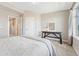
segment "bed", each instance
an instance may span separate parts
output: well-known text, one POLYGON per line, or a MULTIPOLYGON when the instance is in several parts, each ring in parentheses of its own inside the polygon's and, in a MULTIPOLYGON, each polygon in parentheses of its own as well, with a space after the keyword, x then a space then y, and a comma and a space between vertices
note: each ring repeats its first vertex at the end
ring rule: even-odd
POLYGON ((35 38, 26 37, 14 36, 16 37, 12 37, 0 38, 0 56, 55 56, 55 53, 50 41, 48 40, 35 37, 35 38))

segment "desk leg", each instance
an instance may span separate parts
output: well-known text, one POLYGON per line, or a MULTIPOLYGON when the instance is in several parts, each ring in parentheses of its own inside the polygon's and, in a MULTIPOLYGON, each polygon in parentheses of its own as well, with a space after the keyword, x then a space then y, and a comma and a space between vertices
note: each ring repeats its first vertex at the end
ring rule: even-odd
POLYGON ((62 38, 60 33, 60 44, 62 44, 62 38))
POLYGON ((42 33, 42 38, 45 38, 46 37, 46 33, 42 33))
POLYGON ((44 33, 44 39, 46 37, 46 33, 44 33))
POLYGON ((42 36, 41 36, 43 39, 43 33, 42 31, 42 36))

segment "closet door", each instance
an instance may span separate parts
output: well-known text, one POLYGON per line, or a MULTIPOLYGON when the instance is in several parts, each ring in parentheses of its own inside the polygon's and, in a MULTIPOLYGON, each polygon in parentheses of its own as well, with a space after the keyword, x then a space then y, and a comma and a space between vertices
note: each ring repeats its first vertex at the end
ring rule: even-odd
POLYGON ((36 24, 35 23, 35 19, 32 17, 26 17, 23 22, 23 35, 26 36, 34 36, 35 35, 36 27, 35 29, 36 24))

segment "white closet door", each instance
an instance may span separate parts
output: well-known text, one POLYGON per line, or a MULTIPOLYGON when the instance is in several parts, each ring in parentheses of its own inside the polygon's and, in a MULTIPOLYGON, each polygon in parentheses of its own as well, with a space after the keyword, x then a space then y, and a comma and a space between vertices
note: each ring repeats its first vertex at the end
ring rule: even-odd
POLYGON ((35 19, 32 17, 26 17, 24 21, 23 22, 24 26, 23 24, 23 35, 26 36, 34 36, 35 34, 36 29, 35 28, 35 19))

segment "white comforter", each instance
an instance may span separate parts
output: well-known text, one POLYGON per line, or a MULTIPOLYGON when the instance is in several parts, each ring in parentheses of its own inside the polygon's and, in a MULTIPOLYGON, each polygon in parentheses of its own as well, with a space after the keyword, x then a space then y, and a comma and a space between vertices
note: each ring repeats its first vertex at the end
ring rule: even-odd
POLYGON ((1 55, 4 56, 23 56, 21 55, 26 56, 34 56, 32 55, 37 56, 45 56, 54 55, 54 52, 52 48, 51 43, 47 40, 43 39, 45 40, 43 40, 36 38, 30 39, 32 38, 27 38, 16 36, 18 37, 11 37, 0 39, 0 57, 1 55))

